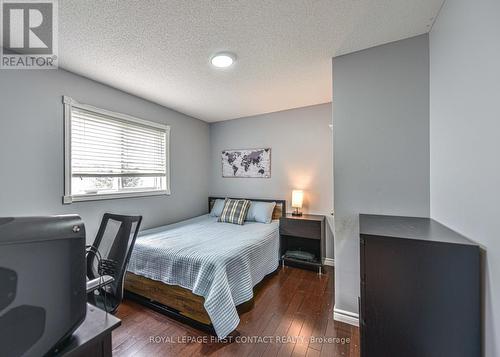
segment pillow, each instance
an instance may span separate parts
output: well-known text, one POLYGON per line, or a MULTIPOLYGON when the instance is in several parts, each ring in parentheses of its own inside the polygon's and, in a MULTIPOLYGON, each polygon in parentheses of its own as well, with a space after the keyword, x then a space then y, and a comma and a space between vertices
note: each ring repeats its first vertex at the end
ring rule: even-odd
POLYGON ((271 223, 274 209, 276 205, 276 202, 269 202, 251 201, 250 207, 247 216, 246 221, 252 221, 264 223, 271 223))
POLYGON ((222 213, 223 207, 224 209, 225 200, 223 199, 216 199, 212 207, 212 209, 210 213, 210 216, 215 217, 219 217, 222 213))
POLYGON ((242 200, 226 199, 221 215, 218 219, 218 222, 222 222, 243 225, 247 215, 250 205, 250 200, 242 200))

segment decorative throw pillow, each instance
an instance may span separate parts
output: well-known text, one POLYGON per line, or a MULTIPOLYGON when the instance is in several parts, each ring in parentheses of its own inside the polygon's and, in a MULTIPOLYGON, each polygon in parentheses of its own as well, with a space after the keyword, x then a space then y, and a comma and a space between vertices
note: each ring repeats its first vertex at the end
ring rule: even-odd
POLYGON ((246 221, 253 221, 263 223, 271 223, 272 219, 273 212, 276 205, 276 202, 269 202, 251 201, 250 207, 247 216, 246 221))
POLYGON ((226 199, 222 212, 218 220, 219 222, 232 223, 234 224, 243 225, 247 215, 250 205, 250 200, 242 200, 226 199))
POLYGON ((210 213, 210 216, 215 217, 219 217, 222 213, 223 207, 224 209, 225 200, 223 199, 216 199, 213 205, 212 209, 210 213))

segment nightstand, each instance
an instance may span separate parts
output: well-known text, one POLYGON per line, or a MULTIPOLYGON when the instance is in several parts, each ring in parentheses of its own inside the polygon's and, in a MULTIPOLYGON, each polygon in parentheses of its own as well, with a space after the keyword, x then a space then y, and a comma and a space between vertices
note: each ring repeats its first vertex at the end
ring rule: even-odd
POLYGON ((285 264, 304 268, 317 269, 320 275, 322 272, 322 262, 324 257, 325 247, 325 216, 321 215, 315 215, 305 214, 301 216, 294 216, 290 213, 285 216, 280 218, 280 249, 283 267, 285 264), (312 254, 313 260, 302 260, 295 257, 289 257, 286 253, 292 251, 296 252, 298 251, 312 254))

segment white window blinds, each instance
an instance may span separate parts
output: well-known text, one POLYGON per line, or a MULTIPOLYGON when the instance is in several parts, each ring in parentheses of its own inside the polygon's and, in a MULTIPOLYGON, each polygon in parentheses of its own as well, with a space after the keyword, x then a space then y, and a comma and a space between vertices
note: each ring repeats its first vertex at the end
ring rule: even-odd
POLYGON ((85 177, 140 176, 149 177, 166 176, 166 130, 116 119, 100 115, 86 110, 74 108, 71 113, 72 119, 71 127, 72 145, 72 176, 85 177))
POLYGON ((140 196, 169 193, 169 127, 165 125, 140 119, 78 103, 68 97, 64 97, 65 109, 65 203, 82 200, 118 198, 129 196, 140 196))

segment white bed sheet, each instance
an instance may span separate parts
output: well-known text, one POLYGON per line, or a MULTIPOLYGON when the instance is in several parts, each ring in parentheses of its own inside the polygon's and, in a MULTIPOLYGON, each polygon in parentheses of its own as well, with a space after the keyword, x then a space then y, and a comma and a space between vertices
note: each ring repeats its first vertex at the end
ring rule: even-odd
POLYGON ((132 273, 172 285, 178 285, 206 298, 204 305, 219 338, 224 338, 238 326, 240 320, 235 306, 252 299, 253 295, 253 287, 267 275, 277 269, 279 262, 279 224, 276 220, 268 224, 247 221, 243 226, 217 222, 217 218, 205 215, 174 224, 151 229, 141 232, 136 241, 127 270, 132 273))

